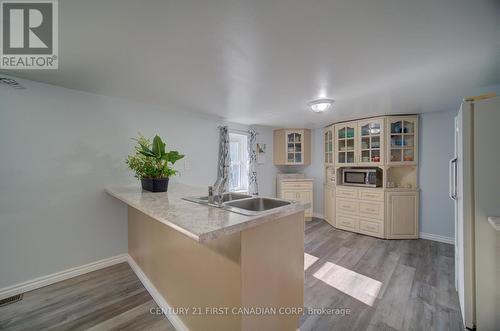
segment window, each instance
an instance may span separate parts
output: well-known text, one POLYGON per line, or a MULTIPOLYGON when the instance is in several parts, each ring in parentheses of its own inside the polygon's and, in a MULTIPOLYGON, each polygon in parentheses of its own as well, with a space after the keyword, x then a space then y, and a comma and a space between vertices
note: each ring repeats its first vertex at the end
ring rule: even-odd
POLYGON ((230 141, 230 156, 231 160, 230 167, 230 176, 229 187, 230 191, 247 191, 248 187, 248 161, 247 140, 247 136, 243 134, 229 133, 230 141))

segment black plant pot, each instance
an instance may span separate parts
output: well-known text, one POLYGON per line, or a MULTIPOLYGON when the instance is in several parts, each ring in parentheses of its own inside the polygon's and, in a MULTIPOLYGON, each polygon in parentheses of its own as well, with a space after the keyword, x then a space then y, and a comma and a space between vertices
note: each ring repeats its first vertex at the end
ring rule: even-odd
POLYGON ((142 189, 145 190, 152 192, 167 192, 168 188, 169 178, 143 178, 142 180, 141 178, 142 189))

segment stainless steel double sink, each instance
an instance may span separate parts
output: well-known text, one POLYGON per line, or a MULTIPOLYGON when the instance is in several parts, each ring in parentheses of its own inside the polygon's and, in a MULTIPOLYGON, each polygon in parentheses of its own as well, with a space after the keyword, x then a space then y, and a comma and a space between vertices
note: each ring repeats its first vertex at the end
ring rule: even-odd
MULTIPOLYGON (((271 211, 271 210, 291 204, 291 202, 283 200, 263 197, 253 197, 249 195, 238 193, 229 193, 222 194, 221 205, 209 203, 208 196, 199 196, 182 198, 185 200, 193 202, 222 208, 229 211, 244 215, 250 216, 259 215, 271 211)), ((218 196, 214 196, 214 201, 218 201, 218 196)))

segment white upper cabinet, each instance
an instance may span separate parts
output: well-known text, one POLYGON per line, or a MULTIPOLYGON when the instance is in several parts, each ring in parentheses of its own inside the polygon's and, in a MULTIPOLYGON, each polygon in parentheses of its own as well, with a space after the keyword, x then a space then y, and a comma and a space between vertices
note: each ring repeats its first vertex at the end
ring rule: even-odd
POLYGON ((357 163, 359 165, 374 166, 383 165, 384 161, 384 118, 375 118, 366 120, 358 121, 358 135, 357 163))
POLYGON ((333 148, 334 142, 334 126, 332 125, 325 128, 323 136, 324 136, 324 161, 325 165, 332 165, 334 161, 334 152, 333 148))
POLYGON ((335 124, 335 128, 335 162, 337 166, 344 166, 353 165, 357 163, 356 157, 357 133, 357 122, 350 122, 346 123, 335 124))
POLYGON ((418 116, 402 116, 400 117, 387 117, 387 140, 388 138, 387 151, 388 156, 386 163, 390 165, 416 165, 418 160, 418 116))

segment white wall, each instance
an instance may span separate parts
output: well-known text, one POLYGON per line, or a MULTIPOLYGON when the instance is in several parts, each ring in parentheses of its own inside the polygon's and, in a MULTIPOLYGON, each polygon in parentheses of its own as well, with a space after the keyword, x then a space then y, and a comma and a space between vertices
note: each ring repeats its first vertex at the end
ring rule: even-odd
MULTIPOLYGON (((0 288, 126 252, 127 244, 126 207, 103 192, 104 187, 114 185, 139 184, 123 162, 135 143, 129 138, 135 137, 139 131, 148 136, 158 133, 167 140, 167 149, 176 149, 187 155, 184 161, 179 161, 180 176, 175 180, 192 185, 207 186, 215 182, 218 142, 218 125, 223 123, 220 119, 177 109, 165 109, 24 80, 20 80, 27 90, 16 90, 0 84, 0 266, 0 288)), ((258 126, 259 136, 258 141, 267 143, 269 154, 268 163, 258 167, 260 189, 262 193, 274 193, 274 179, 275 170, 272 166, 272 129, 258 126)), ((228 125, 242 130, 245 126, 230 124, 228 125)))
POLYGON ((449 160, 454 156, 454 118, 459 110, 457 106, 457 110, 442 112, 427 113, 421 114, 420 123, 420 153, 419 182, 421 190, 420 203, 420 232, 442 236, 454 239, 454 205, 452 201, 449 197, 449 160))

